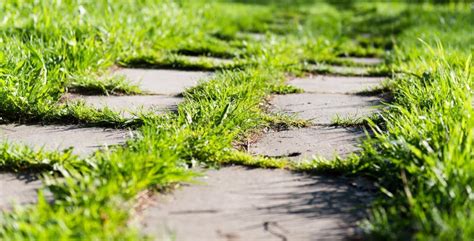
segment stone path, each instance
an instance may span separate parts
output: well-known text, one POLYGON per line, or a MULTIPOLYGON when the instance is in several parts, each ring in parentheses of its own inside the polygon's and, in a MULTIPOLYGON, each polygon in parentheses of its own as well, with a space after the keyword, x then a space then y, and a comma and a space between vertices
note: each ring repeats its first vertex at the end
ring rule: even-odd
POLYGON ((106 107, 121 113, 126 117, 131 117, 135 114, 141 111, 153 111, 160 113, 176 110, 177 106, 184 99, 179 95, 186 89, 198 85, 199 81, 208 79, 211 75, 211 72, 170 70, 158 69, 120 69, 114 73, 118 75, 124 75, 133 84, 137 84, 145 95, 133 96, 72 96, 75 100, 80 99, 84 100, 86 104, 93 106, 100 109, 106 107))
POLYGON ((359 119, 377 112, 376 106, 381 104, 381 99, 374 96, 363 96, 355 94, 361 91, 374 88, 381 84, 384 78, 374 77, 351 77, 329 76, 312 76, 305 78, 297 78, 289 81, 290 85, 303 89, 306 92, 299 94, 279 95, 274 97, 272 101, 272 111, 281 112, 311 121, 313 126, 307 128, 295 129, 279 132, 270 132, 266 134, 256 143, 250 144, 249 151, 253 153, 271 157, 289 157, 293 160, 302 160, 311 159, 312 154, 330 159, 337 155, 344 157, 357 150, 357 139, 364 134, 360 129, 352 128, 336 128, 330 126, 336 118, 348 118, 359 119))
MULTIPOLYGON (((109 107, 107 108, 124 113, 124 117, 132 117, 132 114, 141 110, 152 111, 159 113, 175 109, 182 100, 181 93, 186 89, 197 85, 200 81, 210 77, 210 73, 198 71, 157 70, 135 69, 121 69, 115 74, 122 74, 131 82, 137 84, 148 95, 132 96, 92 96, 72 95, 72 99, 82 99, 89 105, 99 108, 109 107)), ((128 130, 119 130, 99 128, 88 128, 72 125, 50 125, 46 126, 34 125, 10 125, 0 125, 0 142, 5 142, 23 144, 36 149, 42 148, 49 151, 60 150, 73 147, 73 152, 84 157, 101 148, 108 145, 122 145, 129 136, 128 130)), ((37 189, 41 187, 41 182, 35 174, 27 174, 23 173, 17 174, 0 172, 0 209, 10 208, 12 202, 19 204, 26 204, 35 202, 37 189)))
MULTIPOLYGON (((359 181, 341 177, 318 176, 295 173, 286 170, 248 169, 241 167, 226 167, 219 170, 208 171, 201 185, 187 185, 171 194, 161 194, 154 197, 157 204, 144 210, 139 217, 141 230, 160 239, 174 237, 178 240, 210 241, 217 240, 339 240, 354 234, 354 223, 364 216, 366 204, 370 202, 372 195, 359 181)), ((304 89, 306 93, 277 96, 273 98, 271 110, 295 115, 312 121, 313 127, 266 133, 249 148, 252 153, 274 157, 286 157, 296 161, 306 160, 316 154, 331 159, 335 154, 343 156, 357 150, 356 141, 363 133, 355 128, 337 128, 329 126, 334 115, 362 117, 376 110, 371 107, 379 103, 378 98, 354 95, 359 91, 370 89, 379 84, 381 78, 366 78, 316 76, 291 80, 290 84, 304 89)), ((160 112, 174 109, 180 103, 184 89, 195 86, 199 80, 208 78, 211 73, 195 71, 122 69, 117 72, 123 74, 131 81, 138 84, 146 94, 141 96, 86 96, 74 95, 75 99, 83 99, 87 104, 100 108, 106 107, 123 112, 125 116, 142 109, 160 112)), ((0 139, 48 150, 62 149, 72 146, 75 153, 85 156, 105 145, 122 144, 127 137, 127 131, 73 126, 1 125, 0 130, 0 139)), ((36 199, 36 190, 41 187, 41 181, 33 174, 0 173, 0 209, 9 208, 12 201, 22 204, 34 203, 36 199)))
MULTIPOLYGON (((348 237, 355 237, 355 225, 357 220, 364 216, 364 211, 373 196, 370 185, 341 177, 316 176, 294 173, 284 170, 248 169, 241 167, 225 167, 219 170, 207 171, 201 185, 187 185, 170 194, 160 194, 155 197, 156 204, 142 211, 140 225, 142 231, 160 240, 199 241, 290 240, 342 240, 348 237)), ((271 102, 273 111, 296 115, 301 118, 310 119, 314 126, 298 129, 294 128, 280 132, 273 131, 266 133, 256 142, 249 147, 249 151, 256 154, 272 157, 281 157, 296 161, 303 161, 317 155, 330 159, 336 155, 344 156, 357 150, 358 139, 364 135, 360 129, 330 127, 331 120, 335 115, 361 117, 376 111, 374 107, 381 102, 378 98, 354 95, 355 93, 377 86, 383 79, 370 78, 314 76, 309 78, 293 79, 289 83, 305 90, 306 93, 274 96, 271 102)))

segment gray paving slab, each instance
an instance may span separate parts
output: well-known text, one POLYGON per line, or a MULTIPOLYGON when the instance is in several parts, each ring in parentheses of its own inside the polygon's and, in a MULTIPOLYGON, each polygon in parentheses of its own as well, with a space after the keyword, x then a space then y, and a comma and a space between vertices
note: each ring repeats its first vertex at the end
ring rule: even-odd
POLYGON ((38 179, 36 175, 28 173, 21 173, 17 174, 13 173, 0 173, 0 210, 6 210, 11 208, 13 204, 21 205, 34 204, 37 200, 37 190, 42 187, 42 182, 38 179))
POLYGON ((345 157, 349 154, 359 150, 358 143, 359 138, 364 137, 364 132, 359 129, 353 128, 341 128, 318 126, 312 127, 265 133, 259 141, 249 146, 249 153, 277 158, 287 158, 296 161, 310 160, 316 157, 321 157, 330 160, 336 156, 345 157))
POLYGON ((73 146, 73 152, 79 155, 85 156, 107 145, 112 145, 123 144, 129 134, 127 130, 121 130, 98 128, 85 128, 73 125, 66 126, 52 125, 45 126, 35 125, 16 125, 11 124, 7 125, 0 125, 0 142, 18 143, 26 145, 36 149, 43 148, 46 150, 62 150, 73 146))
POLYGON ((180 97, 161 95, 146 95, 144 96, 81 96, 76 98, 76 100, 80 99, 84 100, 86 104, 101 109, 107 107, 112 110, 120 112, 126 117, 130 117, 134 114, 138 113, 141 111, 152 111, 158 113, 163 113, 167 111, 175 111, 177 107, 184 99, 180 97))
POLYGON ((355 186, 351 180, 343 178, 335 178, 324 176, 312 176, 293 173, 283 170, 255 169, 246 169, 242 167, 227 167, 216 171, 208 171, 205 178, 201 179, 206 184, 185 186, 169 195, 159 195, 155 200, 156 204, 144 210, 141 216, 141 230, 145 233, 153 236, 158 240, 197 241, 231 241, 287 240, 296 241, 343 240, 352 234, 357 220, 365 215, 365 207, 372 198, 372 194, 360 186, 355 186))
POLYGON ((172 95, 177 95, 189 88, 197 85, 201 79, 203 81, 211 77, 211 72, 195 71, 165 70, 163 69, 140 69, 122 68, 115 71, 115 74, 124 75, 131 83, 138 84, 143 91, 155 94, 172 95))
POLYGON ((300 118, 310 120, 315 124, 325 125, 332 124, 332 120, 337 117, 344 118, 362 118, 376 112, 376 105, 380 104, 380 99, 377 97, 362 96, 338 94, 328 94, 306 93, 300 94, 276 95, 271 102, 273 106, 272 110, 275 112, 280 112, 292 115, 295 115, 300 118))
POLYGON ((380 58, 368 57, 343 57, 339 59, 346 60, 359 64, 368 65, 378 65, 382 63, 383 63, 384 60, 380 58))
POLYGON ((342 94, 351 93, 355 93, 366 90, 370 90, 378 86, 380 86, 384 79, 383 77, 355 77, 333 76, 316 75, 302 78, 297 78, 293 79, 288 82, 289 84, 302 89, 306 92, 321 93, 338 93, 342 94))

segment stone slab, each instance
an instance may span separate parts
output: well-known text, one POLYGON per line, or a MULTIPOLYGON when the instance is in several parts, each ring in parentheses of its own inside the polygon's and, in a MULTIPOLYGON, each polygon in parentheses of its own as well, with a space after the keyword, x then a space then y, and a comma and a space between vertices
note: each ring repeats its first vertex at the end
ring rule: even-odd
POLYGON ((34 174, 24 173, 19 174, 9 173, 0 173, 0 210, 6 210, 12 207, 12 204, 24 205, 36 203, 37 199, 37 190, 42 187, 42 182, 34 174))
POLYGON ((157 204, 144 210, 141 216, 141 230, 146 234, 154 236, 158 240, 197 241, 229 241, 289 240, 293 241, 342 240, 353 233, 355 222, 365 216, 365 206, 372 198, 371 192, 357 186, 349 179, 323 176, 313 176, 293 173, 283 170, 257 169, 246 169, 242 167, 228 167, 215 171, 207 171, 207 178, 201 179, 205 184, 185 186, 168 195, 160 195, 154 200, 157 204))
POLYGON ((140 69, 122 68, 115 71, 115 74, 124 75, 131 83, 138 84, 141 89, 146 92, 155 94, 172 95, 177 95, 185 91, 186 89, 197 85, 200 80, 205 80, 211 76, 210 72, 196 71, 165 70, 163 69, 140 69))
POLYGON ((178 104, 182 102, 184 98, 171 96, 161 95, 149 95, 147 96, 82 96, 75 99, 83 99, 86 104, 94 107, 100 109, 107 107, 110 109, 121 113, 128 117, 132 116, 132 114, 137 113, 141 111, 153 111, 159 113, 163 113, 167 111, 176 111, 178 104))
POLYGON ((336 156, 345 157, 349 154, 359 150, 358 145, 358 139, 364 136, 364 132, 359 129, 351 128, 338 128, 330 127, 316 126, 307 128, 293 129, 276 132, 270 132, 266 133, 255 143, 249 145, 249 151, 254 154, 277 158, 287 158, 296 161, 310 160, 316 157, 321 157, 330 160, 336 156))
POLYGON ((370 90, 378 86, 380 86, 384 79, 385 78, 379 77, 353 77, 333 76, 329 76, 318 75, 302 78, 297 78, 293 79, 288 82, 289 84, 302 89, 306 92, 319 93, 338 93, 343 94, 352 93, 356 93, 361 91, 370 90))
POLYGON ((374 66, 374 65, 378 65, 384 62, 384 60, 380 58, 366 57, 343 57, 339 59, 346 60, 359 64, 374 66))
POLYGON ((291 115, 295 115, 300 118, 310 120, 315 124, 325 125, 332 124, 332 120, 338 116, 342 118, 362 118, 377 111, 375 106, 379 105, 381 100, 377 97, 360 96, 339 94, 325 94, 303 93, 301 94, 278 95, 273 98, 272 103, 274 112, 282 112, 291 115))
POLYGON ((74 148, 73 153, 80 155, 85 156, 90 154, 96 150, 108 145, 112 145, 123 144, 129 134, 126 130, 119 130, 99 128, 85 128, 73 125, 66 126, 52 125, 47 126, 33 125, 16 125, 10 124, 8 125, 0 125, 0 142, 5 141, 12 143, 19 143, 38 149, 43 147, 46 150, 62 150, 70 147, 74 148))

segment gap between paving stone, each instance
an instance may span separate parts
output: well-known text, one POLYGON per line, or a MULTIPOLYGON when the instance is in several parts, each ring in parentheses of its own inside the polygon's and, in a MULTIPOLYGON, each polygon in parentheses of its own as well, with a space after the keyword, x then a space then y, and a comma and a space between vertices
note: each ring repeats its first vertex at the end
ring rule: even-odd
POLYGON ((214 57, 204 56, 185 56, 186 58, 192 62, 199 62, 203 60, 205 61, 209 61, 216 65, 228 65, 233 63, 233 60, 231 59, 227 59, 214 57))
POLYGON ((368 75, 369 73, 367 69, 363 67, 351 66, 330 66, 330 70, 335 74, 348 75, 368 75))
POLYGON ((176 111, 178 106, 184 99, 180 97, 159 95, 139 95, 135 96, 82 96, 78 98, 82 100, 88 105, 92 106, 98 109, 102 109, 106 107, 114 111, 120 112, 124 117, 129 118, 134 116, 132 115, 138 113, 141 111, 152 111, 156 113, 160 114, 164 113, 168 111, 176 111))
POLYGON ((294 115, 299 118, 309 120, 315 126, 301 129, 291 129, 286 131, 265 133, 262 138, 249 147, 250 153, 274 157, 283 157, 287 156, 290 160, 297 161, 311 160, 314 155, 328 159, 338 156, 345 157, 350 153, 358 150, 358 139, 363 136, 362 130, 355 128, 328 128, 336 118, 349 119, 360 119, 377 112, 376 107, 381 104, 381 98, 374 96, 362 96, 351 94, 361 91, 374 88, 380 85, 384 78, 374 77, 358 77, 324 76, 319 75, 306 78, 296 78, 289 81, 290 85, 303 89, 306 93, 297 94, 279 95, 274 96, 271 102, 271 111, 294 115))
POLYGON ((154 111, 157 113, 162 113, 168 111, 175 111, 177 107, 184 99, 179 95, 187 89, 198 85, 199 81, 207 81, 211 76, 211 72, 195 71, 167 70, 161 69, 134 69, 122 68, 113 73, 117 75, 123 75, 133 84, 137 84, 142 91, 150 95, 124 96, 89 96, 73 95, 72 101, 80 99, 84 100, 86 104, 100 109, 106 107, 121 113, 125 117, 133 117, 132 113, 137 113, 142 110, 147 111, 154 111))
MULTIPOLYGON (((71 95, 72 99, 82 99, 88 104, 98 108, 108 107, 113 110, 120 112, 127 117, 132 113, 144 110, 160 112, 176 109, 177 105, 182 101, 182 97, 175 97, 186 89, 197 85, 199 81, 210 77, 210 73, 199 71, 190 71, 135 69, 119 69, 113 73, 123 75, 133 83, 138 84, 143 91, 158 95, 138 96, 89 96, 71 95)), ((72 147, 75 154, 85 156, 100 148, 105 144, 112 145, 123 144, 128 135, 126 130, 116 130, 97 128, 84 128, 77 126, 60 126, 52 125, 48 126, 30 125, 0 125, 0 140, 24 144, 37 149, 42 147, 46 150, 59 150, 72 147)), ((36 189, 41 186, 41 181, 25 182, 17 178, 20 174, 0 173, 0 182, 2 189, 0 200, 0 207, 14 200, 18 203, 29 203, 36 200, 36 189), (8 186, 12 188, 2 188, 8 186)))
MULTIPOLYGON (((187 186, 169 195, 159 195, 156 200, 158 204, 143 211, 141 227, 144 233, 153 235, 160 240, 175 237, 177 241, 226 240, 342 240, 351 235, 349 231, 364 215, 365 207, 374 195, 366 189, 362 190, 354 189, 346 178, 334 178, 323 176, 311 176, 293 173, 283 170, 253 169, 248 170, 242 167, 228 167, 217 171, 207 171, 206 185, 195 185, 187 186)), ((297 161, 317 154, 330 159, 334 154, 344 155, 357 150, 357 139, 364 135, 357 128, 338 128, 319 126, 266 133, 259 141, 250 147, 250 151, 258 154, 276 157, 290 156, 297 161)), ((281 111, 291 114, 296 114, 301 118, 312 119, 315 124, 329 124, 336 113, 342 116, 365 115, 373 111, 372 106, 379 103, 379 98, 341 94, 326 94, 305 93, 277 96, 273 98, 274 111, 281 111)), ((327 84, 324 91, 331 92, 348 92, 365 90, 366 84, 375 85, 372 81, 359 80, 356 84, 344 80, 335 85, 327 84)), ((299 86, 311 90, 307 86, 299 86)))
MULTIPOLYGON (((74 146, 73 153, 83 156, 87 156, 96 150, 108 145, 116 145, 123 144, 129 134, 127 130, 117 130, 98 128, 85 128, 78 126, 66 126, 52 125, 48 126, 30 125, 0 125, 0 142, 5 142, 23 144, 37 150, 41 148, 48 151, 62 150, 74 146)), ((0 209, 10 209, 12 202, 19 204, 30 204, 36 202, 37 198, 37 190, 42 187, 42 183, 34 173, 0 173, 0 209)))
POLYGON ((370 57, 340 57, 341 60, 347 60, 357 64, 361 64, 369 66, 372 66, 381 64, 385 61, 384 60, 380 58, 370 57))
POLYGON ((206 184, 186 186, 169 195, 158 195, 155 200, 158 204, 145 210, 142 216, 140 224, 143 232, 153 236, 158 240, 167 240, 175 237, 177 241, 228 241, 289 240, 293 241, 314 240, 342 240, 353 233, 356 221, 365 215, 366 205, 371 201, 371 195, 367 190, 352 183, 349 179, 324 176, 313 176, 294 173, 284 170, 260 169, 247 169, 243 167, 227 167, 219 170, 211 170, 207 172, 207 178, 202 180, 206 184))

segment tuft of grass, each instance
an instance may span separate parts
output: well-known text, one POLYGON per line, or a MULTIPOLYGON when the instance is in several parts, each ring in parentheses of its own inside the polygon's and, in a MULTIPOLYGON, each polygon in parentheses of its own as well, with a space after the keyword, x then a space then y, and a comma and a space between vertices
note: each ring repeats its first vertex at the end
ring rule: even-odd
POLYGON ((80 77, 70 82, 68 86, 66 87, 68 92, 77 93, 84 95, 137 95, 142 93, 137 84, 132 84, 127 81, 124 76, 114 76, 110 77, 102 78, 101 77, 99 81, 91 79, 95 77, 80 77))
POLYGON ((290 85, 275 85, 270 88, 272 88, 271 91, 272 94, 279 94, 283 95, 286 94, 303 93, 304 91, 303 89, 290 85))

